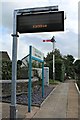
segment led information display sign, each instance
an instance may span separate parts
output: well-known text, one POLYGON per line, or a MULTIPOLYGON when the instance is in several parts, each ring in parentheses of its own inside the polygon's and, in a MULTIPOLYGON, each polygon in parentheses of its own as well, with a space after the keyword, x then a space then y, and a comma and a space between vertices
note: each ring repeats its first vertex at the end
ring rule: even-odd
POLYGON ((44 32, 59 31, 64 31, 64 11, 58 11, 54 12, 47 12, 35 14, 30 14, 24 15, 26 14, 22 15, 17 15, 17 32, 22 33, 31 33, 40 32, 44 32))

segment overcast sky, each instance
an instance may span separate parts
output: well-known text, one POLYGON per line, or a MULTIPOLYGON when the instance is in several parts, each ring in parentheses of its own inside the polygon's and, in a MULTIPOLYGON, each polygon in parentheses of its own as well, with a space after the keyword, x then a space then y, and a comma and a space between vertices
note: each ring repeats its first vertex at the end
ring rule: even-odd
POLYGON ((38 33, 28 34, 30 33, 24 34, 20 34, 18 40, 18 51, 17 53, 18 59, 21 59, 28 54, 29 54, 29 46, 31 45, 42 51, 44 54, 46 56, 48 52, 52 51, 52 43, 43 43, 42 41, 45 39, 51 39, 53 36, 54 34, 56 41, 56 46, 54 46, 58 49, 60 49, 62 55, 72 54, 75 58, 78 58, 78 1, 80 0, 13 0, 1 0, 0 5, 0 9, 1 13, 0 18, 0 35, 2 38, 0 37, 0 51, 7 51, 10 56, 11 60, 12 58, 12 41, 13 41, 11 36, 13 29, 12 22, 13 24, 13 12, 15 9, 26 8, 38 7, 51 6, 58 5, 59 9, 59 10, 64 11, 66 15, 65 26, 65 30, 62 32, 54 32, 38 33))

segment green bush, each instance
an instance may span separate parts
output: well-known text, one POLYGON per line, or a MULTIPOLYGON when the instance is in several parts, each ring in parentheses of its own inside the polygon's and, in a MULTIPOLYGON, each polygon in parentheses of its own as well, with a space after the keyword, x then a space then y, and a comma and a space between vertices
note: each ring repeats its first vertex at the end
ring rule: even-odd
POLYGON ((4 61, 6 60, 2 61, 2 79, 7 80, 11 79, 11 75, 12 67, 12 62, 10 61, 4 61))
POLYGON ((76 74, 77 80, 77 84, 79 88, 80 91, 80 60, 79 59, 75 61, 74 65, 74 69, 76 74))
POLYGON ((49 84, 56 85, 60 83, 60 81, 51 79, 49 80, 49 84))
POLYGON ((51 60, 49 63, 49 75, 50 79, 53 79, 53 62, 51 60))
POLYGON ((63 81, 64 81, 65 68, 63 61, 61 59, 57 59, 55 63, 55 80, 58 80, 62 82, 63 81))

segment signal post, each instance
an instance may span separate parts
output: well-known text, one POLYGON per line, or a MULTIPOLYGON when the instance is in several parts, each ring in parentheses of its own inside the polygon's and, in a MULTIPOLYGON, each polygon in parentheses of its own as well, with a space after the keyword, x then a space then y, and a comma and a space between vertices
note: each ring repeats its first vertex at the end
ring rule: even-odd
POLYGON ((55 80, 55 52, 54 54, 55 50, 55 42, 54 35, 51 40, 43 40, 43 42, 52 42, 53 44, 53 80, 55 80))

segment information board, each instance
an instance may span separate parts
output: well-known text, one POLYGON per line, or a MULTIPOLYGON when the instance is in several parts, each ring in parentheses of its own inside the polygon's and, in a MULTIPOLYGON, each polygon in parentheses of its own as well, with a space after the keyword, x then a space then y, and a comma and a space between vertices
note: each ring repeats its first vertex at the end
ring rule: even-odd
POLYGON ((44 54, 40 51, 37 49, 33 47, 32 48, 32 56, 42 60, 44 60, 44 54))
POLYGON ((17 15, 17 31, 20 33, 31 33, 40 32, 44 32, 59 31, 64 31, 64 11, 55 11, 57 12, 53 11, 55 12, 46 12, 35 14, 21 15, 17 15))

